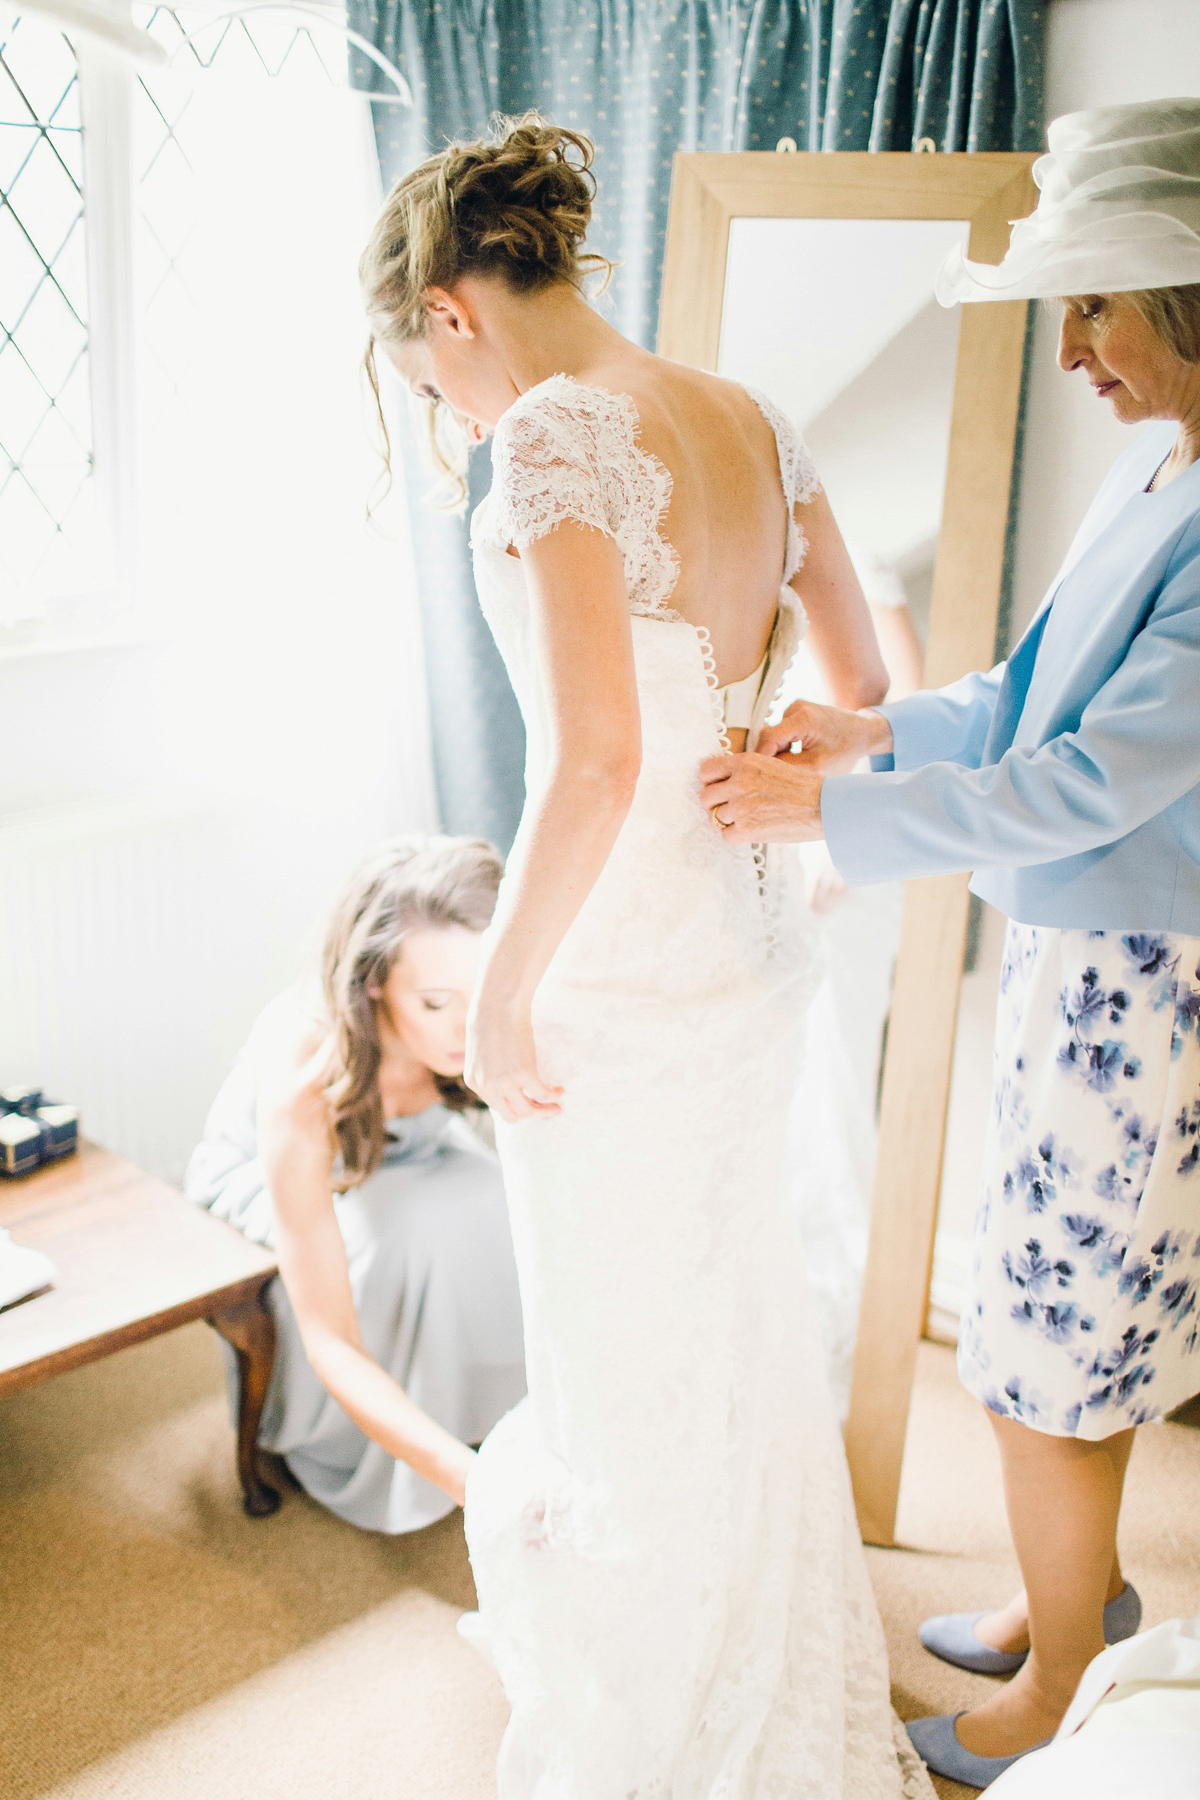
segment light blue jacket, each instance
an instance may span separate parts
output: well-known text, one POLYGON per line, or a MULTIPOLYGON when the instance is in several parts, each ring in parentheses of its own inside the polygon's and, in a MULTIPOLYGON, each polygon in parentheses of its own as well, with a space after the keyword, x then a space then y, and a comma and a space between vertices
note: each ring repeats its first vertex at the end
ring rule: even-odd
POLYGON ((1143 490, 1174 441, 1171 423, 1150 428, 1122 455, 1103 484, 1042 607, 1008 659, 992 670, 881 708, 893 726, 894 757, 872 759, 875 774, 828 776, 822 790, 822 823, 832 859, 850 885, 973 870, 972 890, 1008 916, 1024 923, 1066 928, 1152 929, 1200 935, 1200 462, 1154 494, 1143 490))

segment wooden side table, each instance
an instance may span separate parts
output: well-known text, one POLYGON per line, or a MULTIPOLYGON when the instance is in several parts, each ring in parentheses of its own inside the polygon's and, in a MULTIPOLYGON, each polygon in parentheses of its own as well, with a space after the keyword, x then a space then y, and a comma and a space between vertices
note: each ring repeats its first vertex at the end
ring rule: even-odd
POLYGON ((258 1518, 277 1511, 281 1496, 260 1475, 255 1448, 274 1354, 274 1323, 263 1296, 278 1267, 270 1253, 121 1157, 85 1141, 75 1155, 23 1178, 0 1181, 0 1226, 10 1230, 16 1242, 49 1254, 59 1270, 53 1286, 0 1312, 0 1397, 202 1318, 235 1348, 238 1366, 237 1466, 247 1513, 258 1518))

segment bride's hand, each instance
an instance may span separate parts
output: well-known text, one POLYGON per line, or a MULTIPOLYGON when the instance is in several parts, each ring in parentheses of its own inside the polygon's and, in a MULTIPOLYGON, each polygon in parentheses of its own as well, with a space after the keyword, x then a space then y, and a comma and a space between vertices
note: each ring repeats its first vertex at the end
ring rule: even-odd
POLYGON ((756 754, 773 757, 791 754, 793 744, 802 746, 793 756, 796 764, 825 774, 851 770, 864 756, 890 753, 893 747, 891 727, 883 715, 872 709, 853 712, 800 700, 792 705, 778 724, 765 726, 755 745, 756 754))
POLYGON ((561 1112, 562 1088, 544 1081, 537 1066, 537 1056, 528 1008, 492 1000, 485 990, 480 993, 467 1023, 467 1050, 464 1079, 468 1087, 509 1124, 531 1117, 549 1117, 561 1112))

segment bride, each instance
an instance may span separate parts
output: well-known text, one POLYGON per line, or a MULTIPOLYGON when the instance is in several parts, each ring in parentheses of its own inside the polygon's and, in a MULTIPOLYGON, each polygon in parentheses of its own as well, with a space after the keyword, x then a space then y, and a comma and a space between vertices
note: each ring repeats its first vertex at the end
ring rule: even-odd
POLYGON ((853 1516, 846 1470, 794 1236, 782 1210, 784 1130, 814 963, 804 905, 777 853, 727 846, 699 802, 697 768, 704 756, 754 737, 803 630, 841 707, 879 701, 887 682, 860 589, 803 441, 765 397, 637 349, 600 318, 581 294, 592 189, 588 140, 529 116, 490 141, 452 146, 402 179, 389 195, 360 266, 373 340, 415 392, 494 440, 494 486, 472 522, 479 595, 522 707, 528 735, 527 802, 493 925, 469 1035, 467 1079, 496 1113, 525 1318, 529 1395, 487 1438, 466 1479, 466 1528, 480 1608, 464 1627, 492 1656, 513 1707, 499 1761, 500 1800, 891 1800, 932 1791, 895 1738, 883 1642, 853 1516))

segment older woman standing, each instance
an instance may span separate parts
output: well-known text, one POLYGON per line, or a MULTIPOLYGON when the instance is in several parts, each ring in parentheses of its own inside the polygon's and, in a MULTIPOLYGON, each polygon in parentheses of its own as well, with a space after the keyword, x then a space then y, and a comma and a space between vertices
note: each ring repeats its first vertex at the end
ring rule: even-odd
POLYGON ((1034 167, 1042 197, 998 268, 950 259, 938 285, 942 303, 1064 295, 1059 366, 1082 374, 1123 423, 1153 423, 1119 460, 1100 490, 1041 609, 1005 664, 942 689, 856 715, 800 704, 759 741, 759 754, 705 764, 706 801, 731 843, 823 836, 849 884, 974 870, 973 890, 1009 916, 997 1029, 995 1082, 971 1293, 959 1342, 960 1378, 989 1410, 1000 1450, 1008 1511, 1026 1590, 999 1613, 927 1620, 921 1640, 949 1662, 1016 1678, 992 1699, 968 1713, 914 1722, 910 1736, 934 1771, 981 1788, 1054 1732, 1091 1657, 1138 1628, 1141 1604, 1120 1573, 1115 1530, 1135 1426, 1160 1417, 1200 1389, 1200 377, 1200 98, 1074 113, 1049 127, 1050 153, 1034 167), (842 774, 866 753, 874 757, 871 777, 842 774))

